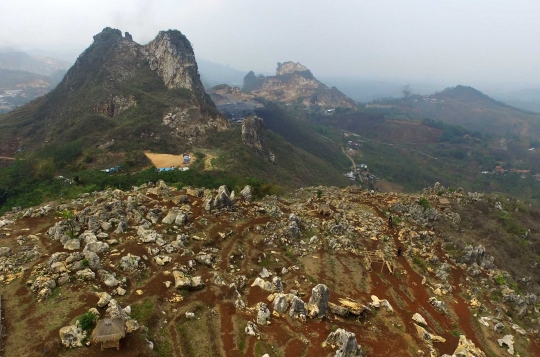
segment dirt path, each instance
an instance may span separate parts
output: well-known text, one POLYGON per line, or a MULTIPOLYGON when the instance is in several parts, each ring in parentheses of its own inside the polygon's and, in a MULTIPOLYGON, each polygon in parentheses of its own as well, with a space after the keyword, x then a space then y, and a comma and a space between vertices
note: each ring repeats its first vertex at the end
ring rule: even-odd
POLYGON ((345 156, 347 156, 352 163, 353 170, 356 171, 356 165, 354 161, 346 152, 343 146, 341 146, 342 151, 345 156))
POLYGON ((204 162, 205 170, 209 170, 213 169, 212 161, 215 157, 209 154, 205 154, 204 162))

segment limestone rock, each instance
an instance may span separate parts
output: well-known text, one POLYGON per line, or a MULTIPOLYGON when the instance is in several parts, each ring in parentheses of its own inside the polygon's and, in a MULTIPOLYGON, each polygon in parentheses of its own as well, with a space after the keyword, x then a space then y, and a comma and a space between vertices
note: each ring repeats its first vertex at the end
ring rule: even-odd
POLYGON ((137 320, 131 318, 127 318, 125 321, 126 333, 131 333, 139 329, 140 326, 137 320))
POLYGON ((242 197, 245 201, 250 202, 251 202, 252 198, 252 190, 251 186, 247 185, 240 191, 241 198, 242 197))
POLYGON ((79 240, 77 239, 69 239, 64 245, 64 249, 69 250, 77 250, 81 248, 81 245, 79 240))
POLYGON ((83 346, 82 342, 86 335, 82 329, 74 325, 62 327, 59 331, 61 342, 65 347, 72 348, 81 347, 83 346))
POLYGON ((109 250, 109 246, 108 244, 103 242, 97 241, 98 242, 88 243, 84 248, 83 252, 87 252, 88 251, 98 254, 103 253, 109 250))
POLYGON ((379 307, 383 307, 387 308, 388 311, 393 312, 393 309, 388 300, 384 299, 385 300, 380 300, 377 296, 373 295, 371 296, 372 302, 371 304, 370 302, 370 306, 378 308, 379 307))
POLYGON ((327 286, 323 284, 319 284, 312 289, 312 295, 307 305, 308 313, 311 318, 322 317, 327 316, 329 297, 330 292, 327 286))
POLYGON ((292 295, 290 303, 291 303, 291 307, 289 311, 289 315, 294 318, 298 318, 302 320, 305 320, 307 314, 306 303, 296 296, 292 295))
POLYGON ((285 313, 288 307, 287 294, 279 293, 274 295, 273 304, 273 310, 281 314, 285 313))
POLYGON ((95 273, 90 269, 88 268, 83 270, 77 271, 76 276, 80 279, 86 281, 95 279, 95 273))
POLYGON ((247 335, 259 337, 260 335, 258 328, 256 324, 250 321, 248 321, 245 328, 245 332, 247 335))
POLYGON ((131 255, 129 252, 128 254, 120 259, 120 268, 125 271, 132 271, 138 268, 139 264, 141 258, 139 256, 131 255))
POLYGON ((486 357, 486 354, 474 345, 472 341, 467 339, 465 335, 460 335, 458 345, 452 356, 453 357, 486 357))
POLYGON ((7 247, 0 247, 0 257, 7 257, 12 255, 13 254, 11 248, 7 247))
POLYGON ((268 323, 270 319, 271 314, 265 303, 261 302, 257 304, 257 324, 266 326, 268 323))
POLYGON ((98 308, 99 306, 100 308, 105 306, 108 305, 112 298, 107 292, 99 292, 95 294, 98 296, 99 300, 97 304, 98 308))
POLYGON ((511 335, 505 335, 502 339, 498 339, 497 341, 500 347, 501 346, 506 345, 508 348, 507 352, 511 355, 515 354, 514 353, 514 337, 511 335))
POLYGON ((325 344, 333 347, 333 348, 337 347, 338 349, 334 356, 337 357, 357 357, 361 356, 361 349, 360 345, 358 345, 355 334, 340 328, 335 331, 330 333, 326 339, 325 344))
POLYGON ((104 283, 109 287, 114 287, 118 286, 120 282, 111 274, 106 274, 103 280, 104 283))
POLYGON ((183 272, 177 271, 173 271, 173 276, 175 280, 175 288, 178 289, 186 288, 187 289, 201 289, 204 287, 204 283, 202 282, 202 278, 199 276, 191 277, 185 276, 183 272))
POLYGON ((419 313, 415 313, 412 318, 416 323, 420 325, 427 326, 427 322, 426 321, 419 313))
POLYGON ((415 324, 415 326, 417 330, 418 336, 422 339, 428 342, 441 342, 443 343, 447 340, 442 337, 428 333, 426 329, 419 325, 415 324))

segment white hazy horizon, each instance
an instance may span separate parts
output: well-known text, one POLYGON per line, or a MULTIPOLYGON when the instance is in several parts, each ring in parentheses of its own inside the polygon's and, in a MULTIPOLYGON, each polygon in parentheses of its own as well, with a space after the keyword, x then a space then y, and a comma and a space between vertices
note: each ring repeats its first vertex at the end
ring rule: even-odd
POLYGON ((78 1, 56 0, 1 0, 0 5, 0 47, 25 50, 37 49, 72 60, 92 43, 92 37, 106 27, 113 27, 132 34, 135 41, 142 44, 149 42, 161 30, 178 29, 190 40, 198 57, 243 71, 274 72, 277 62, 294 61, 305 65, 318 77, 364 78, 373 80, 490 86, 499 83, 513 83, 523 87, 540 85, 540 71, 537 63, 540 56, 540 44, 536 37, 540 30, 540 2, 529 0, 514 1, 494 0, 381 0, 376 2, 336 0, 332 2, 316 0, 306 1, 264 0, 260 1, 216 0, 181 1, 155 0, 78 1))

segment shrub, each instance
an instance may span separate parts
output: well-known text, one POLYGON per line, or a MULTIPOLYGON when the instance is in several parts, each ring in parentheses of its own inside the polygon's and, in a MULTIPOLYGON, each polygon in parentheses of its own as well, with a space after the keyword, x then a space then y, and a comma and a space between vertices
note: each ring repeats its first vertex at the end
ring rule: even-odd
POLYGON ((498 274, 495 278, 495 282, 499 285, 506 285, 506 281, 504 277, 505 276, 499 275, 498 274))
POLYGON ((85 331, 91 331, 93 328, 95 324, 94 320, 96 316, 91 312, 86 312, 86 313, 82 315, 78 318, 79 326, 85 331))
POLYGON ((419 204, 424 210, 424 211, 430 208, 430 203, 426 198, 422 198, 419 200, 419 204))

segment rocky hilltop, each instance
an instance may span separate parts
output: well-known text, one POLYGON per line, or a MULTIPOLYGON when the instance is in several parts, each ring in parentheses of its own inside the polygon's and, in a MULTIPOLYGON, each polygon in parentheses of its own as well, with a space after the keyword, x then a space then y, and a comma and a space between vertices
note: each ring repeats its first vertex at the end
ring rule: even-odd
POLYGON ((60 356, 80 356, 100 353, 100 344, 91 333, 95 326, 114 319, 122 343, 118 355, 129 356, 456 356, 478 357, 511 355, 539 356, 537 295, 513 284, 511 274, 497 267, 506 262, 496 260, 481 244, 456 247, 443 226, 461 232, 469 229, 459 213, 464 207, 474 209, 491 202, 481 194, 450 190, 437 185, 417 195, 374 193, 353 188, 315 187, 303 188, 286 197, 267 196, 256 201, 250 185, 235 193, 224 186, 214 190, 185 187, 179 190, 160 181, 136 187, 129 191, 111 190, 82 195, 76 200, 52 202, 23 211, 17 208, 0 218, 0 278, 5 336, 2 342, 6 356, 34 355, 45 351, 60 356))
POLYGON ((137 143, 141 149, 164 149, 181 152, 186 143, 192 143, 210 131, 227 129, 230 123, 218 112, 209 96, 205 93, 199 74, 192 46, 186 37, 177 30, 162 31, 150 43, 143 45, 136 43, 128 32, 123 36, 119 29, 106 28, 95 36, 92 45, 82 53, 61 82, 52 92, 28 106, 0 118, 0 125, 5 129, 0 138, 0 144, 16 138, 20 146, 32 150, 39 150, 48 144, 62 145, 66 142, 79 141, 84 148, 94 144, 98 146, 112 141, 116 143, 110 150, 123 152, 137 143))
POLYGON ((356 108, 356 103, 351 99, 334 87, 330 88, 316 79, 308 68, 299 63, 289 62, 279 63, 276 71, 276 75, 267 77, 260 75, 256 76, 253 71, 249 72, 245 77, 241 92, 239 88, 231 88, 225 85, 216 86, 210 90, 210 94, 214 100, 217 100, 219 104, 228 104, 234 102, 254 102, 255 97, 261 97, 269 101, 275 101, 287 103, 300 103, 307 107, 316 106, 327 108, 334 108, 338 107, 351 108, 356 108))

